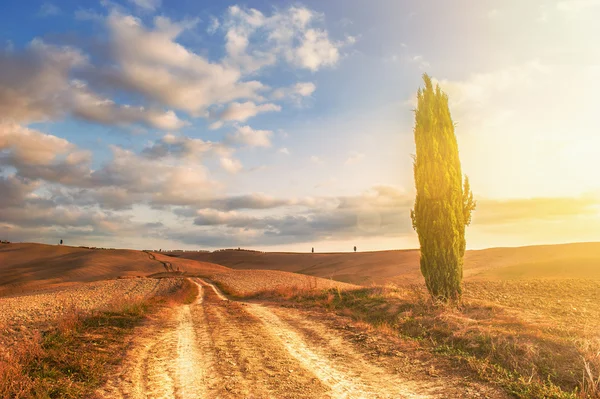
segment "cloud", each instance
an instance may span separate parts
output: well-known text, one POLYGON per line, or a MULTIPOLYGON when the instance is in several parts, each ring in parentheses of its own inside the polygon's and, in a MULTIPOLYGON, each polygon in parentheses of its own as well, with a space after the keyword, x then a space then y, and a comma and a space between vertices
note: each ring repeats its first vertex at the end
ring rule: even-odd
POLYGON ((351 151, 349 155, 345 162, 345 165, 353 165, 358 163, 362 161, 365 157, 366 156, 362 153, 357 152, 355 151, 351 151))
POLYGON ((169 133, 165 135, 160 139, 148 146, 142 151, 142 155, 150 159, 158 159, 167 157, 184 158, 191 158, 200 159, 206 156, 231 156, 234 150, 221 143, 217 143, 200 139, 191 138, 183 136, 177 136, 169 133))
MULTIPOLYGON (((3 228, 9 229, 18 237, 92 237, 99 240, 114 234, 140 236, 149 226, 163 234, 174 232, 168 222, 151 226, 133 221, 140 213, 155 212, 168 215, 172 209, 195 209, 193 217, 217 218, 242 209, 268 210, 274 207, 312 207, 318 200, 280 199, 260 194, 222 198, 222 184, 214 180, 206 165, 210 158, 228 173, 238 173, 245 169, 235 156, 238 146, 270 147, 273 131, 255 129, 243 123, 262 112, 279 112, 282 108, 268 99, 299 101, 310 97, 316 89, 315 83, 304 81, 274 90, 259 80, 262 69, 280 63, 312 72, 338 64, 341 49, 352 44, 351 40, 340 42, 330 38, 322 15, 303 7, 278 8, 264 14, 251 8, 230 7, 222 20, 214 18, 206 25, 210 34, 224 34, 225 52, 219 59, 203 49, 197 52, 180 40, 183 34, 198 27, 199 19, 173 20, 161 15, 151 16, 162 4, 156 0, 129 0, 143 18, 128 15, 126 6, 104 1, 107 16, 90 9, 77 9, 75 16, 79 21, 99 21, 101 41, 78 40, 82 47, 53 45, 36 38, 23 49, 8 47, 0 50, 0 217, 3 228), (57 121, 66 117, 93 123, 135 129, 142 127, 171 131, 138 151, 111 145, 111 156, 94 159, 92 153, 63 138, 25 127, 31 123, 57 121), (192 118, 205 118, 217 124, 232 122, 232 130, 221 143, 172 133, 190 124, 192 118)), ((259 237, 265 228, 236 231, 239 237, 259 237)), ((232 227, 219 224, 207 241, 229 232, 232 227)), ((41 8, 48 15, 57 13, 50 2, 41 8)), ((280 153, 289 154, 288 148, 279 148, 280 153)))
POLYGON ((72 69, 83 67, 87 62, 87 58, 77 49, 67 46, 57 46, 49 45, 38 39, 34 39, 23 52, 16 52, 0 49, 0 118, 20 122, 42 121, 52 119, 63 114, 68 92, 68 83, 72 69))
POLYGON ((220 159, 220 163, 223 168, 224 169, 230 173, 235 174, 239 172, 244 168, 239 160, 228 157, 223 157, 220 159))
POLYGON ((18 207, 23 204, 27 197, 30 196, 33 191, 39 187, 39 183, 24 179, 21 179, 14 176, 0 176, 0 192, 3 194, 0 197, 0 209, 12 206, 18 207))
MULTIPOLYGON (((60 197, 68 204, 68 197, 81 193, 87 198, 84 202, 70 201, 81 205, 85 203, 101 205, 108 195, 113 197, 112 203, 120 202, 119 207, 127 206, 126 196, 131 203, 163 205, 186 205, 209 197, 220 185, 211 179, 207 169, 202 162, 202 155, 231 159, 233 150, 222 145, 189 138, 167 135, 138 154, 117 146, 112 146, 113 158, 95 170, 91 169, 91 153, 80 149, 66 140, 13 124, 7 123, 0 126, 0 165, 7 165, 16 169, 14 177, 26 181, 42 182, 46 184, 60 184, 72 192, 59 190, 60 197)), ((237 161, 231 160, 233 166, 237 161)))
POLYGON ((136 6, 141 9, 148 11, 154 11, 160 7, 162 2, 161 0, 128 0, 128 1, 136 6))
POLYGON ((105 16, 97 12, 92 9, 85 9, 79 8, 79 9, 75 11, 74 16, 76 20, 83 21, 94 21, 99 22, 104 21, 105 16))
POLYGON ((75 149, 75 146, 66 140, 55 136, 45 134, 38 131, 26 128, 14 123, 7 122, 0 124, 0 150, 18 164, 49 165, 61 154, 65 154, 75 149))
POLYGON ((210 19, 210 23, 208 27, 207 28, 207 33, 210 35, 212 35, 216 33, 220 26, 220 22, 219 19, 214 16, 211 16, 210 19))
MULTIPOLYGON (((217 128, 225 121, 244 121, 262 112, 274 112, 282 109, 279 105, 264 102, 264 92, 270 89, 256 78, 258 70, 280 61, 315 71, 323 66, 332 66, 337 63, 338 51, 345 44, 332 42, 322 24, 322 16, 306 8, 294 7, 278 10, 266 15, 255 9, 229 8, 223 20, 213 19, 211 26, 225 34, 227 56, 221 60, 210 60, 178 42, 181 33, 196 28, 199 19, 175 21, 163 16, 155 16, 150 24, 125 13, 125 8, 114 6, 107 17, 92 10, 78 9, 74 15, 81 20, 103 20, 107 32, 106 39, 101 45, 91 46, 89 55, 74 47, 49 45, 38 39, 33 40, 24 51, 0 50, 0 116, 19 122, 29 122, 53 120, 71 115, 90 122, 123 126, 132 123, 165 130, 174 130, 186 125, 176 113, 182 111, 193 117, 219 117, 212 127, 217 128), (135 98, 140 104, 123 104, 115 98, 135 98), (208 111, 223 109, 217 116, 208 111)), ((288 97, 295 101, 308 96, 316 89, 313 83, 301 82, 289 88, 275 90, 274 98, 288 97)), ((160 0, 134 0, 134 5, 145 10, 154 10, 160 6, 160 0)))
POLYGON ((592 195, 585 195, 573 198, 563 197, 532 198, 499 200, 489 199, 479 199, 477 205, 477 210, 474 212, 473 223, 477 225, 508 224, 512 224, 529 220, 563 220, 571 217, 584 215, 593 216, 600 214, 600 197, 592 195))
POLYGON ((290 155, 290 151, 285 147, 283 147, 279 149, 278 152, 282 154, 289 155, 290 155))
POLYGON ((88 64, 88 58, 79 50, 66 46, 52 46, 35 38, 24 52, 18 53, 4 51, 0 53, 0 117, 18 122, 30 122, 52 120, 68 115, 91 122, 109 125, 129 125, 133 123, 140 123, 146 126, 167 130, 175 130, 187 125, 172 111, 164 111, 157 108, 119 104, 92 91, 86 83, 71 76, 78 69, 84 69, 88 64))
POLYGON ((333 43, 329 41, 328 35, 326 31, 314 29, 309 29, 304 34, 301 46, 293 51, 288 51, 286 55, 289 61, 299 66, 315 71, 324 66, 331 66, 336 64, 340 56, 338 48, 333 43))
POLYGON ((59 15, 62 13, 59 7, 52 3, 46 2, 41 5, 37 15, 41 17, 47 17, 59 15))
POLYGON ((124 210, 131 209, 133 205, 140 204, 143 199, 143 195, 130 193, 126 188, 116 187, 110 187, 80 188, 68 189, 64 187, 60 187, 50 189, 51 199, 56 205, 65 206, 88 207, 93 207, 98 206, 103 209, 116 210, 124 210))
POLYGON ((271 95, 273 99, 279 100, 287 98, 297 103, 301 102, 303 98, 309 97, 313 94, 316 89, 316 85, 311 82, 299 82, 294 85, 290 87, 275 89, 271 95))
POLYGON ((237 121, 244 122, 251 117, 255 116, 260 113, 267 112, 277 112, 281 110, 281 106, 270 103, 262 104, 258 105, 250 101, 241 103, 237 102, 230 103, 223 111, 213 116, 221 121, 237 121))
POLYGON ((314 155, 310 157, 310 161, 313 163, 320 165, 324 164, 324 161, 319 157, 314 155))
POLYGON ((408 211, 412 205, 413 198, 399 189, 389 186, 377 186, 357 196, 326 198, 307 200, 286 200, 255 196, 238 197, 235 202, 231 200, 219 200, 209 203, 210 207, 194 211, 181 209, 178 213, 181 217, 193 218, 195 225, 205 228, 219 229, 232 235, 223 237, 226 241, 240 239, 234 235, 239 229, 249 232, 243 242, 251 244, 259 243, 263 245, 330 239, 341 239, 376 236, 394 237, 409 234, 412 230, 408 211), (282 206, 294 206, 299 207, 296 212, 263 216, 239 212, 240 209, 250 208, 251 204, 260 205, 262 210, 282 206))
POLYGON ((176 113, 172 110, 164 111, 157 109, 147 109, 142 106, 119 105, 109 99, 100 97, 96 94, 89 91, 84 83, 80 82, 75 82, 71 101, 72 113, 75 117, 92 122, 108 125, 118 125, 127 126, 135 123, 139 123, 152 128, 156 128, 164 130, 177 130, 189 124, 179 119, 176 113))
POLYGON ((11 122, 0 123, 0 165, 4 165, 14 167, 19 178, 35 180, 46 180, 54 183, 71 184, 84 183, 90 172, 89 165, 91 161, 91 151, 82 150, 66 140, 52 135, 45 134, 35 130, 26 128, 11 122))
POLYGON ((306 8, 293 6, 286 9, 274 11, 269 17, 255 9, 245 9, 238 6, 230 7, 222 25, 226 30, 226 48, 228 55, 228 63, 238 66, 242 69, 251 72, 276 63, 278 58, 284 60, 294 66, 314 71, 321 68, 335 65, 340 57, 339 49, 343 46, 353 44, 330 41, 328 31, 317 26, 322 20, 322 15, 306 8), (267 41, 252 41, 257 36, 267 37, 267 41))
POLYGON ((251 99, 260 99, 259 91, 263 89, 262 83, 254 80, 244 81, 240 70, 232 66, 211 62, 176 42, 177 37, 184 31, 195 27, 196 21, 188 21, 174 22, 165 17, 155 17, 153 30, 145 27, 139 19, 113 11, 109 16, 106 23, 109 35, 108 50, 110 57, 106 66, 90 71, 88 76, 95 85, 107 84, 118 89, 140 94, 150 101, 157 102, 164 106, 182 110, 193 116, 206 116, 207 107, 216 104, 227 103, 240 98, 251 99))
POLYGON ((246 145, 252 147, 271 147, 271 142, 270 140, 274 132, 267 130, 256 130, 246 125, 242 126, 236 125, 233 133, 227 135, 226 141, 233 144, 237 144, 246 145))
POLYGON ((199 207, 213 208, 222 211, 228 211, 246 209, 270 209, 279 207, 296 205, 299 201, 291 199, 282 199, 258 193, 254 193, 246 195, 226 197, 215 199, 205 203, 199 203, 199 207))

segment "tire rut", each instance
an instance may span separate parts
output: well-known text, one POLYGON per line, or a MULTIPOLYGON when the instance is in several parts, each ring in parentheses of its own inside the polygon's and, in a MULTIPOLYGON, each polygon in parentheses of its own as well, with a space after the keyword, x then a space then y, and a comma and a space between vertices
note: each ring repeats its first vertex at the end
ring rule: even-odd
POLYGON ((204 358, 198 346, 198 328, 194 322, 193 312, 195 308, 202 307, 203 289, 198 285, 199 291, 198 300, 193 304, 176 307, 171 315, 165 319, 151 321, 136 332, 137 339, 127 357, 121 373, 107 383, 105 387, 96 393, 97 398, 117 398, 130 399, 153 398, 195 399, 205 397, 207 372, 211 369, 209 363, 211 359, 204 358))
MULTIPOLYGON (((292 356, 302 363, 305 368, 313 371, 325 384, 331 388, 331 395, 335 398, 407 398, 414 399, 428 398, 432 396, 425 394, 418 394, 413 391, 414 387, 409 387, 404 381, 399 381, 398 377, 390 374, 367 362, 358 356, 352 356, 351 362, 337 360, 332 360, 320 349, 310 345, 301 335, 269 309, 261 305, 255 304, 249 304, 250 312, 266 324, 272 333, 282 344, 292 356)), ((348 351, 348 347, 336 348, 334 353, 344 353, 348 351)))
POLYGON ((144 327, 130 352, 122 373, 112 380, 101 392, 100 398, 162 398, 166 399, 201 398, 285 398, 294 399, 325 398, 347 399, 428 398, 461 397, 473 397, 444 379, 433 381, 418 374, 411 374, 407 379, 397 370, 360 350, 331 323, 316 320, 307 312, 294 309, 273 308, 263 304, 231 301, 213 284, 198 278, 193 278, 199 289, 198 299, 191 305, 183 305, 171 310, 171 315, 154 320, 144 327))
MULTIPOLYGON (((309 370, 330 390, 329 395, 334 398, 401 398, 420 399, 435 397, 428 393, 429 389, 423 383, 419 386, 415 383, 401 380, 398 375, 390 373, 370 363, 359 354, 354 351, 338 337, 328 333, 327 339, 335 344, 324 345, 328 351, 323 350, 323 346, 317 346, 305 339, 298 329, 293 327, 278 316, 269 308, 263 305, 255 303, 246 303, 244 309, 261 322, 270 335, 295 359, 300 363, 305 370, 309 370), (332 354, 337 355, 343 355, 342 358, 335 359, 328 355, 332 354)), ((226 297, 213 284, 200 280, 206 286, 210 286, 218 298, 227 301, 226 297)), ((289 314, 291 310, 287 309, 281 313, 289 314)))

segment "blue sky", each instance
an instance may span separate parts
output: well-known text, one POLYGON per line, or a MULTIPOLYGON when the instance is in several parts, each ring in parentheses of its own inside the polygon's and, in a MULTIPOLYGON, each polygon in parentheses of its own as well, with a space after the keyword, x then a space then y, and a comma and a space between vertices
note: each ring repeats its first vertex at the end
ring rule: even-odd
POLYGON ((594 99, 598 88, 600 52, 592 39, 600 34, 594 21, 600 16, 600 2, 592 0, 518 2, 514 1, 332 1, 272 2, 124 0, 120 2, 102 1, 5 2, 0 7, 0 185, 0 234, 9 239, 54 243, 62 238, 75 245, 147 248, 218 248, 236 246, 278 250, 304 250, 312 246, 325 251, 414 247, 417 243, 408 215, 414 196, 411 158, 414 97, 424 72, 430 73, 449 95, 463 162, 480 205, 469 231, 469 247, 599 240, 599 185, 591 172, 600 166, 591 144, 598 144, 594 99))

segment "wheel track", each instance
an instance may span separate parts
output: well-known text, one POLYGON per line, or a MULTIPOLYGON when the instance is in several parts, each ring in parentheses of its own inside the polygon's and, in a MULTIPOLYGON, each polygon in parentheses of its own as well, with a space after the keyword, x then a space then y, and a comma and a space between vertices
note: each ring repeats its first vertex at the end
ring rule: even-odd
POLYGON ((202 308, 203 288, 197 282, 199 293, 196 301, 190 305, 184 305, 174 309, 175 313, 161 323, 149 323, 129 354, 128 359, 121 374, 111 381, 102 389, 98 391, 96 396, 100 398, 114 398, 131 399, 154 398, 193 399, 205 397, 207 373, 211 368, 208 363, 211 359, 203 357, 198 347, 197 333, 199 329, 193 322, 192 311, 196 308, 202 308))
MULTIPOLYGON (((373 365, 365 360, 358 354, 352 353, 351 358, 345 357, 346 362, 334 361, 321 349, 309 344, 302 335, 299 330, 280 318, 270 309, 263 305, 255 303, 247 303, 244 309, 261 321, 266 329, 286 350, 293 357, 307 370, 311 371, 321 382, 330 388, 330 395, 334 398, 383 398, 389 399, 398 398, 422 399, 433 397, 427 394, 417 394, 412 390, 420 388, 399 380, 398 376, 392 376, 388 372, 373 365), (392 377, 394 384, 383 384, 377 382, 388 380, 392 377)), ((329 339, 335 341, 335 345, 329 348, 331 352, 340 354, 349 352, 348 346, 339 342, 340 338, 329 335, 329 339)), ((201 280, 205 287, 210 287, 221 301, 228 301, 226 297, 214 284, 201 280)), ((285 313, 290 313, 287 308, 285 313)))
POLYGON ((167 272, 173 272, 175 271, 173 267, 171 262, 165 261, 160 260, 156 258, 156 257, 152 252, 148 251, 142 251, 144 252, 148 255, 150 259, 158 262, 161 263, 167 272))
MULTIPOLYGON (((148 325, 130 353, 124 372, 103 390, 105 398, 139 399, 144 398, 161 398, 165 399, 202 398, 278 398, 301 399, 317 398, 356 399, 445 398, 444 380, 432 384, 431 379, 412 377, 408 381, 354 348, 350 342, 329 323, 323 323, 307 317, 308 313, 294 309, 272 308, 262 304, 231 301, 212 283, 196 278, 194 282, 199 288, 198 298, 193 305, 182 305, 174 309, 166 321, 161 317, 148 325)), ((462 390, 451 390, 453 397, 473 397, 462 390)))

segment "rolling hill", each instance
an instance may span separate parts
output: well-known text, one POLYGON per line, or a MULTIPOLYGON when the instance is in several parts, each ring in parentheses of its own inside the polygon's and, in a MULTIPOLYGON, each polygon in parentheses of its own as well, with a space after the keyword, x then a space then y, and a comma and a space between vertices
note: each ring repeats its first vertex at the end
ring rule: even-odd
MULTIPOLYGON (((12 244, 0 244, 0 296, 43 288, 52 288, 69 285, 76 283, 97 281, 122 277, 144 276, 162 272, 164 268, 160 260, 168 258, 155 253, 156 261, 148 253, 134 250, 112 249, 98 249, 29 243, 14 243, 12 244)), ((224 271, 229 269, 223 266, 181 259, 179 263, 181 268, 191 273, 224 271)))
MULTIPOLYGON (((401 250, 349 253, 291 253, 225 250, 212 252, 174 252, 168 255, 175 257, 219 264, 235 269, 258 269, 279 270, 333 279, 350 283, 366 285, 373 283, 379 284, 389 282, 400 284, 418 283, 423 281, 419 268, 419 250, 401 250)), ((577 278, 600 279, 600 243, 575 243, 568 244, 470 250, 466 252, 464 270, 465 280, 486 279, 560 278, 577 278)))

